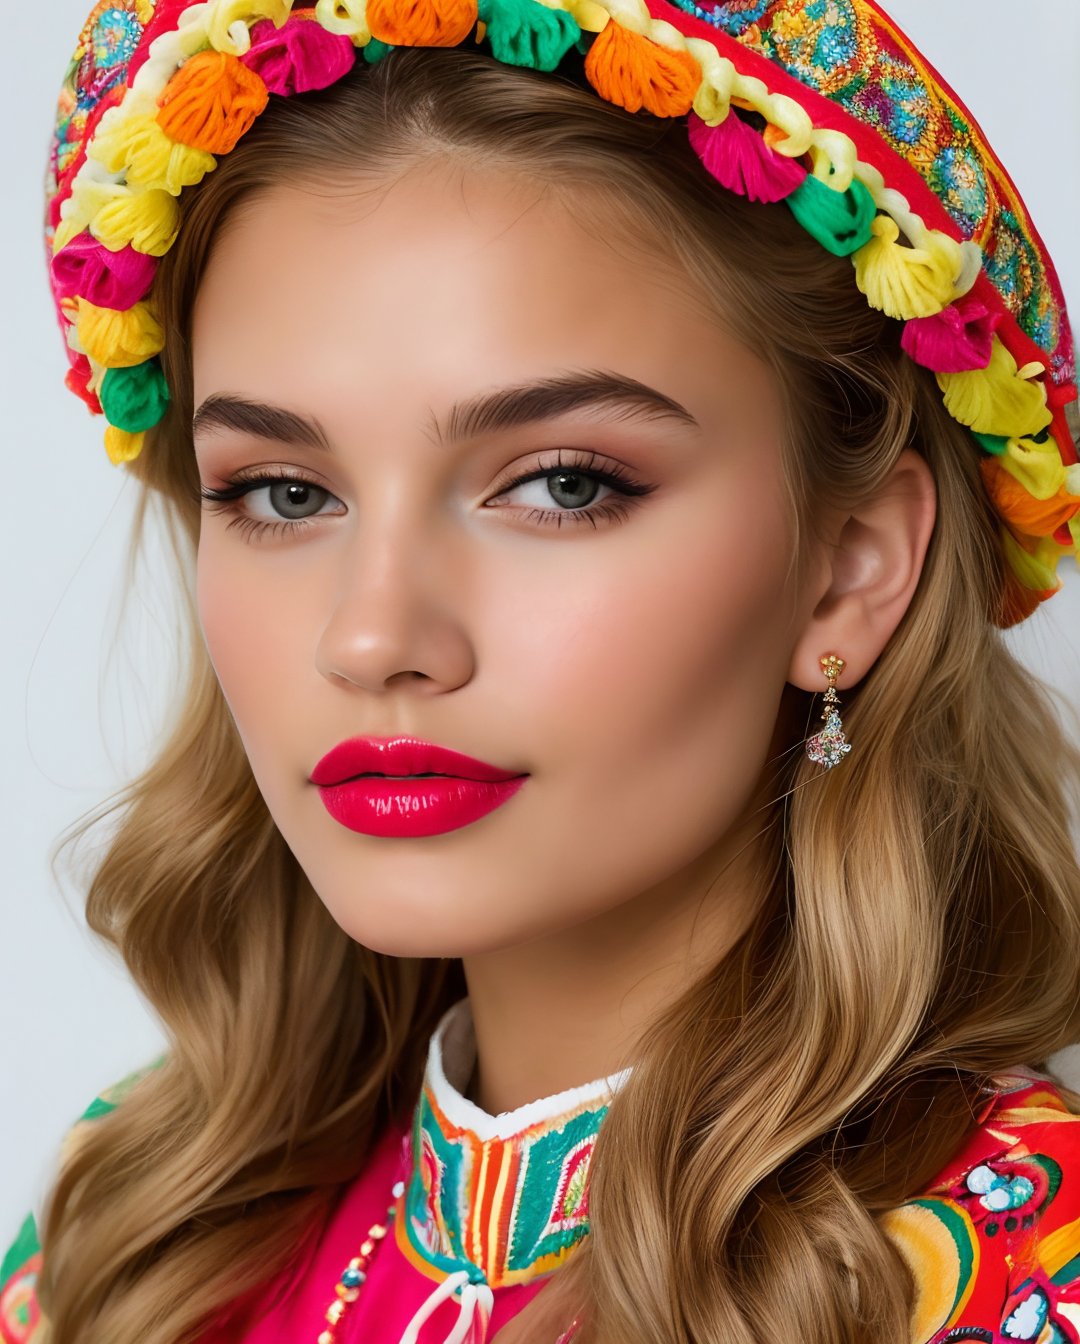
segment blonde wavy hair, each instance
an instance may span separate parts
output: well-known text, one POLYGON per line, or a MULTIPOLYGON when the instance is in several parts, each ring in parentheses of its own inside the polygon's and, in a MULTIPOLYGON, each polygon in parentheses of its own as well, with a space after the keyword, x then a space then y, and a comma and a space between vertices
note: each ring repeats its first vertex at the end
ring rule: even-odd
POLYGON ((503 65, 466 48, 397 50, 321 92, 275 100, 215 173, 180 198, 185 226, 162 264, 154 296, 166 326, 170 411, 130 470, 142 487, 131 556, 137 553, 152 503, 162 507, 191 616, 188 678, 168 737, 149 769, 62 836, 59 853, 114 813, 117 826, 88 886, 87 922, 119 954, 163 1023, 171 1048, 115 1111, 89 1125, 59 1170, 45 1208, 40 1299, 51 1344, 180 1344, 303 1253, 385 1124, 412 1111, 429 1036, 443 1011, 466 992, 460 961, 389 958, 354 943, 331 918, 270 820, 198 632, 192 586, 201 508, 192 442, 191 307, 215 237, 237 206, 282 180, 330 191, 348 174, 385 179, 434 154, 536 177, 642 264, 663 255, 690 275, 709 310, 774 369, 788 417, 784 447, 796 570, 811 544, 822 501, 855 507, 912 444, 926 457, 936 481, 940 511, 911 608, 871 671, 845 698, 845 723, 856 748, 839 771, 821 772, 802 753, 812 697, 787 686, 778 727, 791 747, 766 766, 759 906, 745 936, 641 1035, 634 1072, 609 1109, 591 1164, 590 1236, 498 1340, 549 1343, 580 1314, 582 1344, 890 1343, 908 1339, 913 1283, 875 1216, 918 1192, 950 1158, 969 1129, 987 1077, 1021 1061, 1037 1066, 1080 1035, 1080 869, 1070 833, 1080 792, 1080 754, 1063 732, 1050 693, 1014 658, 994 623, 1005 575, 994 516, 981 485, 976 445, 945 411, 933 377, 900 353, 899 326, 866 305, 847 261, 825 253, 780 205, 754 205, 721 189, 702 168, 679 125, 599 100, 569 62, 555 76, 503 65))

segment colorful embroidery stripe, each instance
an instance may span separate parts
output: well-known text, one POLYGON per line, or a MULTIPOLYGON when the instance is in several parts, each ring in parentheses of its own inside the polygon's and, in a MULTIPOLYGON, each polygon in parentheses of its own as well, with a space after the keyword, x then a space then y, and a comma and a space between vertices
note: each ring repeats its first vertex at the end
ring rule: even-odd
POLYGON ((395 1236, 404 1255, 428 1277, 441 1278, 455 1269, 472 1266, 492 1288, 525 1281, 557 1267, 587 1232, 587 1170, 595 1138, 608 1106, 585 1104, 557 1117, 542 1120, 507 1139, 482 1140, 451 1123, 431 1089, 425 1086, 417 1109, 413 1131, 413 1172, 400 1204, 401 1217, 395 1218, 395 1236))

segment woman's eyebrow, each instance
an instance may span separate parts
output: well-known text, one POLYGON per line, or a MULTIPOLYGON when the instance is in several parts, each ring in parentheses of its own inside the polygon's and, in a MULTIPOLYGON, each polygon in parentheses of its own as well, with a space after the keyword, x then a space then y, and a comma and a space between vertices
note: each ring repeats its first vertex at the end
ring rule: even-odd
POLYGON ((699 429, 699 423, 686 408, 669 396, 632 378, 602 370, 573 370, 522 384, 505 387, 455 404, 451 409, 445 430, 432 417, 431 428, 437 443, 452 443, 475 436, 544 421, 578 410, 593 408, 620 411, 619 419, 628 420, 674 419, 699 429))
MULTIPOLYGON (((476 436, 550 420, 577 410, 592 409, 616 411, 620 420, 654 421, 668 419, 700 429, 700 424, 688 410, 670 396, 632 378, 602 370, 575 370, 516 385, 499 388, 454 404, 444 427, 433 414, 428 431, 435 442, 447 446, 476 436)), ((217 392, 204 399, 192 419, 193 437, 220 427, 272 440, 301 445, 332 454, 333 448, 318 420, 278 406, 217 392)))
POLYGON ((207 397, 194 413, 191 429, 193 439, 217 429, 231 430, 278 442, 302 445, 328 453, 334 452, 325 433, 317 420, 275 405, 221 393, 214 393, 207 397))

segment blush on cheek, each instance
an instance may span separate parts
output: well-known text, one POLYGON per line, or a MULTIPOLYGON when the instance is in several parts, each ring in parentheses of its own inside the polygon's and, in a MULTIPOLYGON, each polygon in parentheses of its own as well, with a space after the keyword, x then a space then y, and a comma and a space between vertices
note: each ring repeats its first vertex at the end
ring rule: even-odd
POLYGON ((691 845, 707 842, 732 821, 755 788, 771 749, 772 731, 791 653, 783 622, 764 618, 762 613, 776 609, 786 561, 778 549, 773 555, 761 530, 751 539, 742 538, 734 517, 728 531, 702 526, 683 537, 683 547, 666 551, 661 573, 639 574, 627 589, 634 601, 603 617, 589 638, 568 649, 566 676, 576 684, 603 687, 602 708, 578 723, 578 767, 591 797, 609 796, 621 816, 634 817, 647 829, 662 814, 665 825, 691 845))
POLYGON ((278 651, 273 648, 272 629, 261 618, 255 592, 246 596, 240 576, 224 549, 211 545, 200 548, 196 590, 198 614, 205 646, 223 694, 241 731, 246 722, 253 725, 259 722, 255 707, 261 695, 270 691, 278 661, 278 651))
POLYGON ((227 674, 232 661, 233 646, 237 632, 235 605, 229 584, 223 579, 218 559, 203 539, 200 543, 197 572, 196 595, 199 622, 207 650, 219 680, 227 682, 232 678, 227 674))

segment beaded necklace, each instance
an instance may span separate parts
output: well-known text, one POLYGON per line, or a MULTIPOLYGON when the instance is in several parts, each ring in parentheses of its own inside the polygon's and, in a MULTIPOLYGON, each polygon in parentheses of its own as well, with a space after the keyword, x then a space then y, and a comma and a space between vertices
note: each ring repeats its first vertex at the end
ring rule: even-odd
MULTIPOLYGON (((379 1246, 387 1234, 394 1218, 398 1202, 405 1189, 404 1181, 398 1180, 392 1187, 392 1202, 387 1208, 386 1223, 377 1222, 370 1227, 357 1255, 350 1260, 335 1286, 335 1296, 324 1314, 326 1326, 317 1337, 316 1344, 336 1344, 338 1326, 352 1304, 359 1296, 372 1260, 379 1246)), ((463 1095, 471 1101, 476 1079, 475 1065, 463 1095)))
MULTIPOLYGON (((404 1190, 404 1183, 399 1179, 392 1188, 393 1202, 388 1206, 386 1222, 372 1224, 360 1247, 359 1254, 351 1259, 341 1275, 335 1289, 335 1296, 325 1312, 326 1326, 317 1337, 316 1344, 336 1344, 338 1327, 352 1302, 358 1298, 372 1260, 380 1244, 387 1234, 395 1214, 398 1201, 404 1190)), ((579 1327, 579 1320, 575 1318, 566 1331, 560 1334, 554 1344, 570 1344, 579 1327)))
MULTIPOLYGON (((404 1191, 404 1183, 399 1179, 392 1188, 393 1201, 387 1208, 387 1215, 384 1223, 377 1222, 370 1227, 357 1255, 350 1260, 335 1286, 335 1295, 324 1315, 326 1324, 318 1336, 315 1344, 337 1344, 339 1326, 350 1306, 359 1296, 372 1260, 380 1245, 388 1233, 396 1212, 398 1202, 404 1191)), ((554 1344, 571 1344, 580 1324, 576 1317, 564 1333, 560 1334, 554 1344)), ((459 1276, 453 1275, 444 1283, 446 1287, 459 1276)))
POLYGON ((338 1327, 350 1306, 359 1296, 361 1288, 366 1280, 368 1268, 394 1217, 397 1203, 404 1190, 404 1183, 398 1180, 392 1188, 393 1202, 388 1206, 386 1222, 377 1222, 370 1227, 357 1255, 351 1259, 341 1275, 335 1289, 335 1296, 325 1312, 326 1327, 317 1338, 317 1344, 335 1344, 338 1327))

